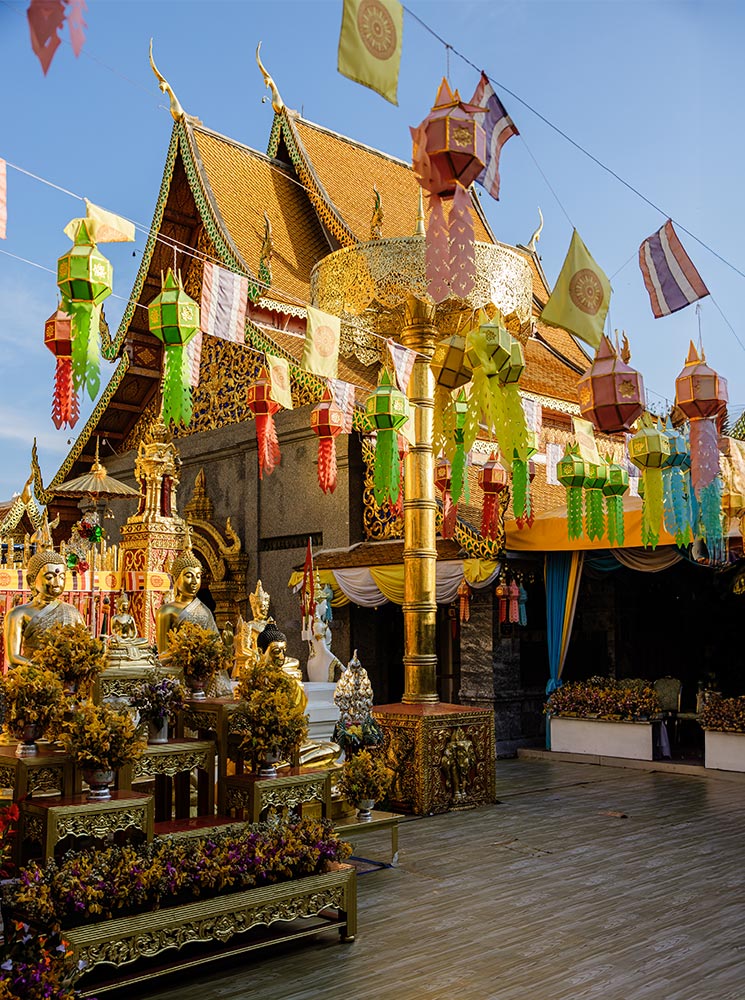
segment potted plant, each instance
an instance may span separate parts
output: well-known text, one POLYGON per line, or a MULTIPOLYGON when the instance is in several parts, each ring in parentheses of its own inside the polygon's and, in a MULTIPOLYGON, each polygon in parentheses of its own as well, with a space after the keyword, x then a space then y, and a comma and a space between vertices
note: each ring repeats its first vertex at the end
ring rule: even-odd
POLYGON ((353 805, 358 809, 358 820, 370 820, 374 804, 384 798, 388 793, 391 783, 391 775, 381 757, 366 750, 361 750, 345 761, 337 787, 340 793, 353 805))
POLYGON ((179 710, 185 707, 184 688, 177 679, 155 669, 148 672, 144 679, 134 687, 130 696, 130 705, 139 712, 140 720, 148 725, 148 743, 167 743, 169 719, 179 710))
POLYGON ((245 734, 240 745, 253 770, 258 772, 260 777, 276 777, 276 764, 283 760, 291 760, 307 737, 308 719, 298 701, 295 682, 278 666, 267 664, 250 668, 242 677, 237 691, 242 701, 231 717, 231 731, 245 734))
POLYGON ((133 762, 141 756, 145 745, 131 716, 115 710, 105 703, 99 706, 87 703, 78 708, 70 719, 63 724, 62 741, 65 748, 81 769, 90 789, 88 796, 89 801, 102 801, 110 798, 109 786, 113 780, 115 771, 125 765, 133 762))
POLYGON ((227 669, 230 665, 227 651, 219 635, 192 622, 187 622, 168 633, 168 668, 175 673, 181 671, 193 699, 201 700, 205 698, 204 690, 212 677, 219 670, 227 669))
POLYGON ((2 689, 5 701, 5 725, 11 735, 20 740, 16 753, 20 756, 30 756, 38 753, 35 740, 55 731, 62 718, 64 710, 64 693, 62 683, 57 674, 32 663, 28 665, 17 665, 2 681, 2 689))
POLYGON ((705 733, 705 767, 710 768, 737 771, 745 771, 745 696, 724 698, 719 694, 712 694, 708 697, 700 715, 700 721, 705 733))
POLYGON ((83 699, 90 695, 94 681, 105 667, 106 659, 104 643, 92 636, 83 623, 52 625, 44 632, 39 644, 32 657, 33 661, 43 668, 57 674, 61 679, 66 692, 83 699))

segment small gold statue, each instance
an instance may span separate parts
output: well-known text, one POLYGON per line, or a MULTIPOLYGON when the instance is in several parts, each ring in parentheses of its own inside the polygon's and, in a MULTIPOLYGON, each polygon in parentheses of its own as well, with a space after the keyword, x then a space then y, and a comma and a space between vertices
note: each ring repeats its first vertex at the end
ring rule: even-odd
POLYGON ((157 661, 146 639, 138 636, 137 624, 130 611, 130 598, 123 591, 116 599, 116 614, 111 618, 110 629, 111 633, 107 643, 107 667, 127 668, 134 667, 144 667, 150 669, 157 666, 157 661))
POLYGON ((67 567, 64 558, 54 550, 44 550, 37 553, 28 560, 25 576, 33 595, 30 602, 16 606, 6 616, 4 631, 5 648, 8 661, 11 666, 31 663, 31 657, 40 644, 43 633, 53 625, 62 624, 85 624, 83 617, 75 607, 60 599, 65 589, 67 567))
MULTIPOLYGON (((168 636, 171 631, 179 628, 188 621, 217 634, 218 629, 211 611, 197 596, 201 585, 202 565, 191 549, 187 549, 174 559, 170 569, 175 595, 172 601, 163 604, 157 612, 157 647, 161 663, 166 666, 170 655, 168 651, 168 636)), ((216 673, 207 692, 208 697, 232 697, 232 687, 227 671, 223 670, 216 673)))
POLYGON ((111 640, 117 642, 122 641, 127 642, 137 637, 137 626, 134 618, 129 612, 130 600, 126 592, 122 592, 116 599, 116 614, 112 617, 110 625, 111 635, 111 640))

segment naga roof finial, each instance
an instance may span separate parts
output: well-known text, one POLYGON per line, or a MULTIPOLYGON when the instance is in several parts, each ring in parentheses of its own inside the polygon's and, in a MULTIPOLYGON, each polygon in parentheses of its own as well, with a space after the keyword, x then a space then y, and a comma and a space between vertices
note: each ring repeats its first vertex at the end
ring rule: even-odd
POLYGON ((170 85, 157 68, 153 56, 153 40, 151 37, 149 51, 149 61, 154 74, 159 82, 159 89, 164 93, 168 94, 170 101, 170 112, 175 122, 187 115, 170 85))
POLYGON ((381 239, 383 234, 382 226, 384 215, 381 196, 375 185, 373 185, 374 199, 374 204, 370 227, 370 239, 373 240, 381 239))
POLYGON ((280 112, 285 105, 280 95, 277 87, 273 79, 265 68, 261 60, 260 55, 261 41, 257 44, 256 55, 256 61, 264 80, 265 86, 272 92, 272 106, 275 113, 280 112))
POLYGON ((418 203, 415 230, 413 236, 425 236, 425 218, 423 198, 423 190, 420 186, 418 189, 418 203))
POLYGON ((540 220, 540 224, 534 232, 528 244, 528 248, 532 253, 537 253, 537 249, 536 245, 539 240, 544 224, 544 219, 540 207, 538 207, 538 211, 540 220))

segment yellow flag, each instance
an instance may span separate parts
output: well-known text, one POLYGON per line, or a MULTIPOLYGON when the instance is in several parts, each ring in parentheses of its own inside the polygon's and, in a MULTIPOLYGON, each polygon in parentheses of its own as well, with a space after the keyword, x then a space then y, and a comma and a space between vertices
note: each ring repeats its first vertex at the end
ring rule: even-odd
POLYGON ((598 451, 594 425, 589 421, 579 417, 572 416, 575 439, 579 448, 579 453, 584 460, 596 465, 602 464, 602 460, 598 451))
POLYGON ((340 338, 340 319, 308 305, 306 338, 301 365, 305 370, 317 375, 330 378, 338 378, 338 358, 340 338))
MULTIPOLYGON (((88 230, 93 239, 98 243, 105 242, 132 242, 135 238, 135 226, 127 220, 91 203, 85 198, 86 208, 86 221, 88 230)), ((73 219, 64 229, 65 234, 74 241, 81 219, 73 219)))
POLYGON ((399 0, 344 0, 342 23, 338 51, 338 71, 352 80, 372 89, 397 106, 397 88, 402 44, 403 8, 399 0))
POLYGON ((266 357, 271 385, 270 395, 273 399, 286 409, 293 409, 289 368, 289 362, 283 358, 271 355, 267 353, 266 357))
POLYGON ((542 321, 552 326, 560 327, 572 333, 593 347, 597 347, 600 342, 611 295, 611 287, 607 277, 593 259, 576 230, 574 230, 569 249, 554 289, 540 317, 542 321))

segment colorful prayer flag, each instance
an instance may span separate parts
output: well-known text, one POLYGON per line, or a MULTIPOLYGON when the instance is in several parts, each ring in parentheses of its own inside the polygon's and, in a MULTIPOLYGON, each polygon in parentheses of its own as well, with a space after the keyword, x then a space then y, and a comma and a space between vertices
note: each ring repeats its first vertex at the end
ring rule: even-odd
POLYGON ((271 386, 270 393, 272 398, 284 408, 293 409, 289 363, 287 359, 267 353, 266 358, 271 386))
POLYGON ((7 239, 7 172, 6 161, 0 158, 0 238, 7 239))
POLYGON ((645 285, 649 295, 653 314, 657 318, 673 313, 709 294, 704 282, 684 249, 674 229, 672 221, 668 220, 660 230, 643 241, 639 250, 639 262, 645 285))
POLYGON ((338 356, 340 340, 340 319, 308 305, 307 315, 306 340, 301 365, 305 370, 320 376, 336 379, 338 372, 338 356))
POLYGON ((487 155, 485 168, 476 180, 497 200, 499 199, 500 178, 499 173, 499 160, 502 147, 513 135, 519 135, 519 131, 505 109, 486 75, 483 70, 471 103, 487 109, 485 116, 478 116, 486 132, 486 147, 487 155))
POLYGON ((344 414, 344 419, 343 432, 347 434, 351 433, 353 428, 353 421, 355 397, 355 390, 354 385, 342 380, 336 379, 329 379, 328 384, 333 396, 334 401, 344 414))
POLYGON ((607 277, 591 256, 576 230, 574 230, 567 255, 551 295, 539 318, 549 325, 562 328, 572 333, 593 347, 597 347, 600 342, 611 295, 611 287, 607 277))
POLYGON ((410 349, 399 344, 388 338, 387 343, 395 371, 398 388, 405 393, 408 391, 408 386, 412 371, 416 358, 416 353, 410 349))
POLYGON ((338 50, 338 71, 354 81, 375 91, 397 106, 397 88, 402 46, 403 8, 399 0, 344 0, 342 22, 338 50))
POLYGON ((248 277, 227 270, 215 264, 206 262, 203 271, 201 306, 201 328, 203 332, 236 343, 245 343, 245 318, 247 305, 248 287, 248 277))
POLYGON ((135 240, 135 227, 133 223, 92 203, 85 199, 87 218, 96 221, 94 237, 97 242, 131 242, 135 240))
POLYGON ((187 344, 185 349, 188 360, 189 370, 189 385, 193 388, 198 386, 200 379, 201 353, 202 353, 203 333, 199 329, 187 344))

